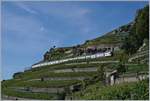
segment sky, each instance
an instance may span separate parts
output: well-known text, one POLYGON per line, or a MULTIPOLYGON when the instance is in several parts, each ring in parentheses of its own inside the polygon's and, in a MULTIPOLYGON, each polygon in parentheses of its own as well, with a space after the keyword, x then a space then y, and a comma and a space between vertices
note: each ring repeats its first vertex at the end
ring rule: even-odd
POLYGON ((100 1, 80 2, 56 2, 40 1, 36 2, 34 1, 18 2, 20 1, 13 2, 7 1, 3 1, 1 9, 2 33, 2 79, 8 79, 12 78, 13 73, 24 71, 25 68, 30 66, 35 63, 43 59, 43 54, 47 51, 54 45, 57 47, 64 47, 71 46, 84 43, 87 40, 95 38, 101 36, 106 33, 120 26, 128 23, 134 20, 136 14, 136 10, 145 6, 148 2, 141 1, 137 2, 125 1, 127 2, 104 2, 100 1))

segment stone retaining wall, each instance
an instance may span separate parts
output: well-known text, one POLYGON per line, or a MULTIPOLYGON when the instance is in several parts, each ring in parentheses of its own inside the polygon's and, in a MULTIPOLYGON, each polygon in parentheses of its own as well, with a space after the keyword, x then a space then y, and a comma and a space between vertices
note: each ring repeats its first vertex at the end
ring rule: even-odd
POLYGON ((44 78, 44 80, 83 80, 91 77, 52 77, 50 78, 44 78))
POLYGON ((69 72, 93 72, 97 71, 97 67, 90 67, 88 68, 76 68, 68 69, 64 69, 54 70, 54 73, 58 73, 69 72))
POLYGON ((65 91, 66 90, 62 87, 63 88, 43 88, 29 87, 30 88, 24 87, 13 87, 13 89, 17 90, 15 91, 24 92, 29 92, 40 93, 38 92, 45 93, 61 93, 65 91))
MULTIPOLYGON (((86 76, 88 77, 82 77, 84 76, 80 77, 51 77, 43 78, 44 81, 53 80, 82 80, 90 78, 91 77, 86 76)), ((40 78, 36 79, 31 79, 26 81, 37 81, 42 79, 40 78)))
MULTIPOLYGON (((33 100, 33 99, 29 99, 29 98, 20 98, 20 97, 13 97, 13 96, 2 95, 1 97, 2 97, 2 100, 33 100)), ((35 100, 35 99, 34 99, 35 100)))
POLYGON ((118 84, 126 82, 134 82, 138 81, 143 80, 149 77, 148 75, 139 75, 138 77, 134 76, 129 77, 131 76, 127 77, 122 77, 115 79, 114 84, 118 84))
MULTIPOLYGON (((92 64, 97 63, 95 64, 100 63, 118 63, 120 61, 115 60, 117 61, 112 61, 106 60, 108 61, 93 61, 89 62, 90 64, 94 63, 92 64)), ((83 64, 87 64, 87 62, 82 62, 78 63, 68 63, 64 65, 74 65, 83 64)))
POLYGON ((132 60, 142 57, 146 56, 147 55, 149 54, 147 53, 148 54, 144 53, 146 54, 137 55, 128 59, 128 62, 132 62, 132 60))

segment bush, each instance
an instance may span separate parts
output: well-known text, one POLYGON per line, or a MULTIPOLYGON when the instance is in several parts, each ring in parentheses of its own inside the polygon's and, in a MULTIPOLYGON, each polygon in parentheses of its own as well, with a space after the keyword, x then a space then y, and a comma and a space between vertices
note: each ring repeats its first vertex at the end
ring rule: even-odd
POLYGON ((117 66, 117 68, 116 68, 119 74, 120 73, 121 74, 126 72, 126 68, 124 64, 120 64, 120 62, 117 66))
POLYGON ((16 78, 21 78, 21 75, 20 74, 24 73, 22 72, 16 72, 18 73, 14 73, 13 76, 14 80, 16 78))

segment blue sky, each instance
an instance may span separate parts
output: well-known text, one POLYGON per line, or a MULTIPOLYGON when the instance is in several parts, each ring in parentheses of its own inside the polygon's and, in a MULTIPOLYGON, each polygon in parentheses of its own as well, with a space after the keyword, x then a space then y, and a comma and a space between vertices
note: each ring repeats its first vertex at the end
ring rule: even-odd
POLYGON ((73 2, 34 2, 2 2, 2 60, 2 79, 10 79, 15 72, 23 71, 25 67, 28 67, 35 63, 39 61, 43 58, 43 54, 51 47, 55 45, 58 47, 70 46, 75 45, 82 43, 86 40, 95 38, 120 26, 126 24, 130 22, 134 19, 137 9, 144 7, 148 2, 102 2, 73 2))

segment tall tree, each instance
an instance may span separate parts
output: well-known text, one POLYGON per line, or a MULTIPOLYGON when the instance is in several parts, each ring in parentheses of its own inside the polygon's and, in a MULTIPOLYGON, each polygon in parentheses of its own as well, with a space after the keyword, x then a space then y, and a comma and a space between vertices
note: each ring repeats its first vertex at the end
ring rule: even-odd
POLYGON ((135 53, 143 43, 144 41, 144 39, 149 39, 149 7, 148 5, 146 6, 142 9, 138 10, 137 15, 135 18, 135 20, 133 25, 131 29, 130 30, 129 35, 124 39, 122 47, 125 51, 126 53, 131 54, 135 53))
POLYGON ((149 36, 149 6, 148 5, 142 9, 141 8, 138 12, 138 14, 136 18, 136 34, 140 37, 138 38, 142 39, 142 42, 146 37, 148 40, 149 36))

